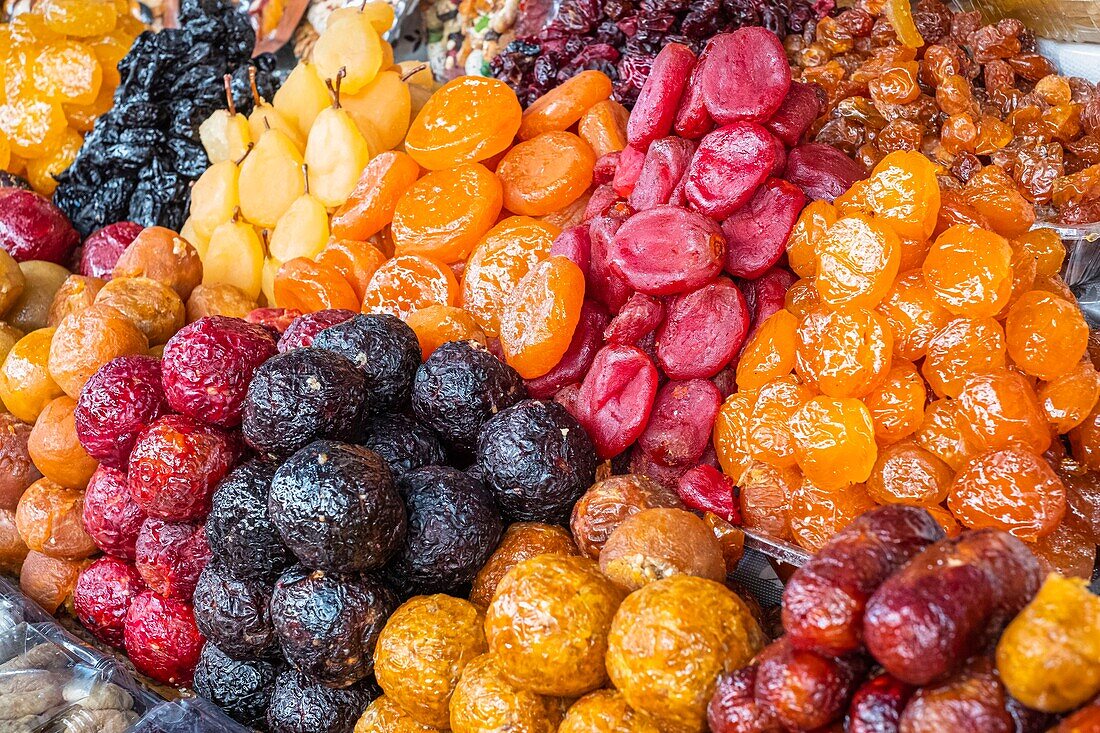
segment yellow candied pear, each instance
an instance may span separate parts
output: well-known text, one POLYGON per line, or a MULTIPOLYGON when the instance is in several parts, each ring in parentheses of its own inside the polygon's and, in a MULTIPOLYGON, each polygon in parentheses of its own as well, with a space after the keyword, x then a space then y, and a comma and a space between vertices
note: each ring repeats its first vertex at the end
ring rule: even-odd
POLYGON ((318 114, 330 104, 330 98, 326 86, 313 64, 301 61, 291 72, 273 98, 273 106, 284 118, 294 124, 303 138, 307 136, 318 114))
POLYGON ((380 66, 380 70, 391 70, 391 68, 395 66, 395 58, 392 46, 387 42, 383 40, 381 43, 382 55, 382 60, 380 66))
MULTIPOLYGON (((269 229, 274 226, 289 207, 306 190, 302 173, 303 156, 288 136, 276 129, 267 129, 240 165, 238 180, 238 195, 242 215, 252 224, 269 229)), ((330 154, 337 157, 343 152, 335 148, 330 154)))
POLYGON ((227 74, 223 77, 228 109, 215 111, 199 126, 200 140, 212 164, 228 160, 236 160, 242 157, 247 151, 252 139, 247 118, 242 114, 238 113, 232 96, 231 83, 231 76, 227 74))
POLYGON ((435 88, 435 81, 429 65, 421 61, 413 60, 407 60, 397 63, 402 79, 409 85, 419 87, 433 92, 435 88))
POLYGON ((190 218, 186 219, 179 232, 180 236, 194 247, 199 256, 200 261, 205 259, 207 250, 209 246, 209 238, 199 235, 195 229, 192 219, 190 218))
POLYGON ((253 140, 258 140, 266 129, 276 129, 287 135, 299 150, 304 150, 305 142, 305 136, 298 130, 296 125, 289 120, 277 109, 259 94, 256 84, 256 67, 249 65, 249 73, 251 89, 254 102, 253 111, 248 119, 250 133, 253 140))
POLYGON ((374 28, 379 35, 383 35, 394 26, 395 14, 393 6, 383 0, 373 0, 375 1, 348 6, 334 10, 329 17, 328 24, 331 25, 334 20, 346 15, 356 15, 365 20, 374 28))
POLYGON ((355 12, 330 16, 327 26, 313 47, 312 60, 321 79, 334 80, 343 69, 343 88, 348 93, 355 93, 371 82, 382 68, 383 57, 382 42, 378 32, 363 13, 355 12))
POLYGON ((209 166, 194 184, 191 191, 190 212, 190 220, 196 233, 208 240, 216 228, 231 219, 239 206, 239 166, 235 160, 224 160, 209 166))
POLYGON ((373 155, 379 151, 377 137, 371 140, 364 136, 349 113, 340 104, 341 76, 337 75, 336 85, 332 89, 332 105, 319 114, 309 134, 304 157, 309 169, 313 194, 327 207, 336 207, 344 203, 355 186, 363 170, 373 155))
POLYGON ((304 174, 306 185, 306 191, 293 202, 276 224, 271 233, 268 248, 270 256, 283 262, 298 257, 312 258, 319 254, 328 241, 330 233, 328 212, 324 204, 311 193, 309 185, 310 177, 307 165, 304 174))
POLYGON ((341 93, 341 106, 346 110, 365 137, 372 131, 377 136, 380 150, 394 149, 404 138, 409 126, 411 117, 411 98, 408 86, 396 71, 383 71, 369 84, 355 94, 341 93))
POLYGON ((261 290, 266 301, 269 306, 274 307, 275 303, 274 290, 274 280, 283 262, 274 258, 268 258, 263 265, 261 290))
POLYGON ((203 285, 223 283, 233 285, 255 300, 260 295, 262 284, 262 273, 264 262, 264 248, 262 240, 254 227, 236 215, 233 219, 218 226, 211 235, 203 263, 203 285))

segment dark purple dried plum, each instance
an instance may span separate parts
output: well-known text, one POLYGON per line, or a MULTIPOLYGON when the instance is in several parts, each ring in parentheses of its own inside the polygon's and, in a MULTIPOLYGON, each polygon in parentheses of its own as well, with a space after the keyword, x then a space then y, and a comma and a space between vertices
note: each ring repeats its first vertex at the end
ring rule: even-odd
POLYGON ((297 669, 313 679, 332 687, 344 687, 355 684, 373 674, 373 652, 379 634, 388 618, 398 605, 396 594, 388 587, 370 576, 352 576, 308 570, 300 565, 287 570, 276 584, 271 601, 271 613, 280 645, 288 661, 297 669))
POLYGON ((213 556, 238 578, 264 578, 272 581, 295 559, 283 543, 275 525, 268 517, 268 495, 277 464, 254 459, 237 467, 224 478, 214 492, 211 511, 206 520, 206 536, 213 556))
POLYGON ((443 466, 428 466, 405 474, 398 482, 398 489, 405 501, 408 513, 408 529, 406 540, 385 571, 386 579, 405 597, 419 594, 454 593, 470 583, 499 543, 503 527, 491 494, 473 477, 454 468, 443 466))
POLYGON ((258 659, 272 656, 277 650, 277 642, 269 613, 269 603, 272 591, 271 586, 259 579, 237 579, 216 562, 208 564, 199 577, 193 597, 196 624, 207 639, 217 644, 223 652, 237 659, 258 659))
POLYGON ((311 680, 297 670, 288 670, 277 676, 267 715, 267 726, 270 733, 352 733, 356 722, 367 705, 376 697, 369 688, 332 689, 311 680))
POLYGON ((572 415, 556 401, 525 400, 500 412, 485 424, 478 442, 478 459, 487 485, 507 518, 513 521, 538 521, 562 524, 568 521, 572 507, 594 481, 597 459, 594 446, 586 432, 572 415))
POLYGON ((269 516, 276 526, 283 542, 306 567, 340 573, 364 572, 381 568, 393 555, 404 540, 407 525, 405 508, 395 487, 390 470, 380 455, 360 446, 328 441, 317 441, 295 453, 275 473, 268 499, 269 516))
POLYGON ((483 424, 494 415, 526 397, 526 389, 522 379, 516 371, 496 358, 487 348, 473 341, 455 341, 442 344, 433 352, 416 373, 412 394, 412 406, 416 417, 433 429, 441 436, 446 447, 461 455, 474 451, 483 424))
POLYGON ((0 188, 16 188, 30 191, 34 189, 29 182, 23 177, 7 171, 0 171, 0 188))
POLYGON ((299 348, 269 358, 255 373, 245 402, 242 430, 246 442, 259 453, 274 456, 286 456, 315 440, 321 439, 350 440, 356 437, 360 420, 368 404, 366 381, 362 371, 349 359, 339 354, 317 348, 299 348))
POLYGON ((395 413, 377 416, 367 422, 364 430, 365 434, 361 444, 379 454, 387 463, 396 479, 408 472, 426 466, 444 463, 446 455, 443 447, 435 433, 428 427, 414 418, 404 414, 395 413))
POLYGON ((421 362, 421 351, 414 331, 401 320, 389 314, 356 315, 348 320, 324 329, 313 338, 312 346, 340 354, 351 360, 365 374, 370 410, 377 413, 393 412, 405 408, 408 402, 414 376, 421 362))
POLYGON ((201 696, 213 702, 232 718, 245 726, 260 727, 264 725, 276 678, 281 670, 281 665, 270 661, 240 661, 232 659, 208 640, 202 650, 194 675, 193 688, 201 696))

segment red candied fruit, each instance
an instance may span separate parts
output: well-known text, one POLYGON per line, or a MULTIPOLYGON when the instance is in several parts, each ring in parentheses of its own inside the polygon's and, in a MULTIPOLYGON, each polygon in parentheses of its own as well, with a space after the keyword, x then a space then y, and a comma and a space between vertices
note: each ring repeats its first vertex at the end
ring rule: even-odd
POLYGON ((610 320, 605 308, 595 301, 585 300, 582 304, 579 319, 568 348, 558 363, 542 376, 525 380, 529 397, 540 399, 547 399, 569 384, 578 383, 589 369, 598 351, 604 344, 603 332, 610 320))
POLYGON ((740 525, 742 521, 739 505, 738 490, 733 480, 715 467, 708 465, 699 465, 691 468, 681 475, 676 485, 677 493, 686 506, 695 511, 710 512, 735 525, 740 525))
POLYGON ((90 456, 106 466, 125 470, 133 446, 139 433, 153 421, 169 411, 162 384, 161 362, 153 357, 138 355, 128 355, 116 358, 99 368, 82 389, 74 411, 75 430, 82 447, 90 456))
POLYGON ((796 146, 818 116, 821 109, 821 101, 814 86, 793 80, 784 99, 773 117, 765 123, 765 127, 788 146, 796 146))
POLYGON ((611 321, 603 335, 609 343, 635 345, 643 338, 654 331, 664 320, 665 310, 661 300, 636 292, 627 301, 611 321))
POLYGON ((281 353, 297 348, 310 346, 318 333, 327 328, 344 322, 358 314, 347 309, 325 309, 301 315, 292 321, 282 334, 277 343, 277 351, 281 353))
POLYGON ((631 145, 645 147, 655 139, 667 136, 672 128, 688 78, 696 63, 695 54, 685 45, 673 42, 665 45, 654 59, 648 76, 640 91, 627 123, 627 137, 631 145))
POLYGON ((138 535, 146 517, 144 510, 135 502, 129 490, 126 475, 115 469, 101 465, 92 476, 85 491, 82 519, 85 530, 101 550, 109 555, 127 560, 133 560, 136 554, 135 547, 138 535))
POLYGON ((742 282, 740 286, 750 313, 751 328, 745 339, 745 344, 749 341, 764 322, 778 311, 785 309, 786 293, 797 280, 796 276, 785 267, 775 266, 752 280, 742 282))
POLYGON ((757 278, 778 262, 785 252, 787 239, 806 203, 805 196, 797 186, 776 178, 769 178, 757 190, 751 199, 723 222, 722 230, 727 242, 725 269, 731 275, 744 278, 757 278))
POLYGON ((734 283, 725 277, 718 279, 694 291, 672 299, 668 306, 667 318, 657 333, 656 356, 658 363, 669 377, 675 379, 709 378, 721 371, 739 351, 749 329, 749 312, 743 295, 734 283))
POLYGON ((637 211, 647 210, 659 205, 668 204, 684 205, 683 195, 675 195, 678 190, 682 192, 681 182, 689 167, 696 147, 691 141, 673 137, 656 139, 651 143, 645 157, 642 168, 628 199, 629 204, 637 211))
POLYGON ((189 685, 205 639, 196 625, 191 604, 177 599, 165 599, 146 589, 132 600, 126 616, 124 637, 126 653, 139 671, 159 682, 172 685, 189 685))
POLYGON ((692 379, 680 382, 671 381, 662 386, 657 392, 647 425, 638 439, 638 446, 658 462, 670 466, 685 466, 697 462, 709 446, 715 418, 722 402, 721 394, 712 382, 704 379, 692 379))
POLYGON ((629 298, 631 289, 622 276, 612 269, 610 260, 616 233, 633 212, 629 205, 620 201, 611 206, 602 214, 593 218, 589 224, 590 263, 586 280, 586 295, 594 298, 607 306, 612 313, 617 313, 629 298))
POLYGON ((48 199, 34 192, 22 190, 12 190, 0 199, 0 245, 18 262, 43 260, 59 264, 67 262, 73 250, 80 241, 79 236, 65 215, 48 199))
POLYGON ((211 554, 206 537, 204 524, 196 522, 169 522, 156 518, 148 518, 143 524, 137 539, 135 565, 137 571, 147 586, 165 598, 190 599, 200 574, 210 559, 211 554))
POLYGON ((667 295, 680 293, 699 287, 721 272, 725 255, 725 241, 718 226, 706 216, 679 206, 665 205, 634 214, 622 224, 614 234, 609 251, 610 266, 632 289, 651 295, 667 295))
POLYGON ((272 335, 277 340, 297 318, 303 315, 301 311, 291 308, 271 307, 253 309, 246 315, 244 320, 249 323, 264 326, 272 335))
POLYGON ((73 602, 75 614, 85 628, 101 641, 116 647, 122 647, 124 642, 124 629, 127 612, 134 598, 146 588, 133 566, 114 557, 105 556, 99 558, 81 572, 74 589, 73 602))
POLYGON ((647 151, 648 145, 637 147, 633 145, 628 145, 620 152, 612 184, 612 191, 618 195, 625 198, 630 196, 641 173, 647 151))
POLYGON ((549 252, 549 256, 562 256, 573 262, 585 275, 587 281, 589 274, 591 258, 591 242, 587 225, 579 225, 564 230, 554 239, 549 252))
POLYGON ((265 361, 276 353, 275 339, 263 326, 224 316, 207 316, 181 329, 165 345, 162 365, 164 389, 170 406, 176 411, 207 423, 227 427, 240 425, 243 403, 254 372, 265 361))
POLYGON ((643 431, 648 420, 657 389, 658 376, 656 368, 645 353, 636 347, 615 344, 606 346, 599 351, 583 381, 576 399, 576 417, 592 438, 600 458, 605 460, 616 456, 632 444, 643 431))
POLYGON ((748 202, 756 190, 776 169, 784 150, 782 144, 764 128, 752 122, 738 122, 718 128, 701 139, 688 171, 685 186, 685 196, 697 210, 717 219, 724 219, 748 202))
POLYGON ((239 446, 228 434, 214 427, 201 424, 184 415, 167 415, 152 423, 139 437, 131 454, 129 466, 128 485, 132 496, 147 515, 175 521, 189 521, 205 515, 209 510, 211 496, 216 486, 232 467, 239 454, 239 446))
POLYGON ((743 27, 731 33, 717 35, 708 42, 705 66, 700 78, 706 107, 712 118, 721 125, 742 121, 763 122, 770 118, 780 109, 792 82, 791 71, 781 39, 772 31, 759 27, 743 27))
POLYGON ((839 150, 829 145, 818 143, 805 143, 793 149, 788 154, 783 175, 785 179, 801 188, 809 200, 824 200, 831 203, 839 196, 847 191, 853 183, 864 178, 866 174, 862 166, 839 150))
POLYGON ((104 280, 112 280, 114 268, 120 256, 144 228, 140 224, 124 221, 107 225, 91 233, 83 242, 79 267, 79 273, 84 276, 100 278, 104 280))

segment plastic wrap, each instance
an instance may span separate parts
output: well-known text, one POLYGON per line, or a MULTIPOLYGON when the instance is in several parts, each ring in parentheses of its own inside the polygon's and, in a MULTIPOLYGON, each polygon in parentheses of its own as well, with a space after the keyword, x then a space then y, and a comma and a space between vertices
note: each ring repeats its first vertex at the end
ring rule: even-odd
POLYGON ((955 0, 951 3, 955 8, 965 11, 979 11, 986 22, 993 22, 1001 18, 1011 17, 1022 21, 1038 36, 1064 41, 1083 43, 1100 43, 1100 3, 1095 0, 955 0))
POLYGON ((1078 227, 1064 227, 1052 225, 1045 225, 1059 233, 1067 249, 1067 255, 1063 270, 1063 279, 1077 298, 1080 307, 1091 329, 1100 329, 1100 223, 1078 227))

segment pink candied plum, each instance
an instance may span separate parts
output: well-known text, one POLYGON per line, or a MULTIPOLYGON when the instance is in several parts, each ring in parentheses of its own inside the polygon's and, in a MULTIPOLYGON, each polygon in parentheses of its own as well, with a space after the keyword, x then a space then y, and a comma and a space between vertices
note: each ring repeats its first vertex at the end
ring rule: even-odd
POLYGON ((631 449, 628 469, 630 473, 646 476, 671 491, 675 491, 680 478, 686 470, 684 466, 666 466, 657 461, 636 445, 631 449))
POLYGON ((608 342, 635 346, 642 338, 651 333, 664 321, 665 308, 661 301, 653 297, 640 293, 634 293, 607 327, 603 335, 608 342))
POLYGON ((707 51, 705 47, 688 79, 687 85, 683 93, 674 122, 673 130, 679 137, 695 140, 700 138, 715 128, 715 124, 706 107, 705 94, 701 80, 706 65, 707 51))
POLYGON ((825 200, 830 202, 848 190, 854 182, 865 177, 866 173, 860 164, 832 146, 819 143, 805 143, 793 149, 788 154, 783 178, 801 188, 809 200, 825 200))
POLYGON ((81 275, 108 280, 112 279, 115 265, 120 256, 144 228, 138 223, 123 221, 107 225, 93 232, 83 241, 79 269, 81 275))
POLYGON ((196 625, 191 604, 177 599, 165 599, 147 589, 133 599, 126 615, 124 639, 126 652, 138 671, 164 684, 183 686, 190 684, 205 639, 196 625))
POLYGON ((605 308, 597 302, 586 299, 582 305, 580 317, 569 346, 559 362, 547 373, 534 379, 525 380, 527 391, 530 397, 540 399, 550 398, 565 386, 579 382, 590 367, 597 352, 603 345, 603 333, 610 319, 605 308))
POLYGON ((645 428, 657 390, 658 376, 656 368, 646 354, 636 347, 623 345, 607 345, 597 353, 576 397, 576 416, 591 437, 602 460, 612 458, 634 443, 645 428))
POLYGON ((676 485, 677 494, 687 507, 696 511, 712 513, 736 525, 740 525, 742 520, 739 507, 738 490, 733 480, 718 469, 710 465, 697 465, 684 472, 680 477, 676 485))
POLYGON ((704 379, 692 379, 683 381, 671 381, 662 386, 657 392, 647 425, 638 439, 638 446, 656 461, 671 466, 686 466, 698 462, 710 444, 714 421, 722 402, 721 394, 713 383, 704 379))
POLYGON ((92 475, 85 492, 82 514, 83 527, 98 547, 106 554, 126 560, 133 560, 136 555, 136 541, 146 517, 144 510, 136 503, 130 493, 126 475, 115 469, 102 465, 92 475))
POLYGON ((783 729, 779 724, 770 708, 757 702, 754 692, 757 668, 755 664, 750 664, 731 673, 721 675, 718 679, 716 687, 707 709, 708 728, 711 733, 780 733, 783 729))
POLYGON ((640 91, 627 123, 627 138, 630 144, 644 148, 654 140, 668 135, 671 131, 685 86, 696 63, 696 55, 685 45, 673 42, 664 46, 654 59, 648 76, 640 91))
POLYGON ((81 572, 77 580, 73 594, 74 611, 79 621, 99 640, 116 647, 122 647, 124 643, 124 629, 127 612, 134 598, 146 588, 133 566, 117 558, 105 556, 99 558, 81 572))
POLYGON ((898 680, 886 672, 882 672, 862 684, 853 696, 848 713, 848 733, 877 733, 883 730, 898 730, 901 716, 914 691, 913 687, 898 680))
POLYGON ((764 128, 752 122, 739 122, 718 128, 701 139, 686 176, 685 194, 689 202, 700 211, 716 219, 724 219, 748 202, 758 187, 772 174, 783 151, 782 144, 764 128))
POLYGON ((589 224, 590 248, 590 263, 586 285, 586 294, 604 304, 611 313, 617 313, 628 299, 631 289, 622 276, 612 269, 610 259, 615 234, 633 213, 628 203, 620 201, 608 208, 605 213, 595 217, 589 224))
POLYGON ((582 219, 582 223, 586 224, 595 217, 602 214, 620 198, 611 185, 607 184, 603 184, 595 187, 586 205, 582 219))
POLYGON ((815 86, 796 81, 792 81, 786 96, 773 117, 765 123, 765 127, 789 147, 797 146, 803 136, 820 113, 822 102, 815 86))
POLYGON ((686 292, 702 285, 720 273, 725 257, 725 241, 717 224, 702 214, 675 205, 663 205, 633 215, 618 228, 611 242, 610 267, 633 289, 649 295, 669 295, 686 292))
POLYGON ((75 432, 84 450, 94 459, 107 466, 125 470, 132 447, 139 433, 153 420, 170 411, 162 385, 161 362, 153 357, 138 355, 128 355, 115 358, 98 369, 82 389, 74 409, 75 432))
POLYGON ((739 351, 749 328, 749 311, 743 294, 733 282, 723 277, 669 301, 665 322, 658 331, 656 345, 657 362, 671 379, 711 378, 723 369, 739 351))
POLYGON ((295 348, 306 347, 310 346, 316 335, 326 328, 345 322, 357 314, 351 310, 341 309, 326 309, 301 315, 294 319, 282 334, 277 344, 277 351, 281 353, 295 348))
POLYGON ((239 319, 221 316, 208 316, 189 324, 176 333, 165 345, 162 366, 164 388, 169 404, 175 411, 207 423, 224 427, 235 427, 241 423, 243 403, 255 370, 265 361, 276 353, 276 341, 265 327, 239 319))
POLYGON ((731 33, 717 35, 708 42, 706 50, 706 62, 700 78, 705 104, 710 116, 720 125, 744 121, 762 123, 770 118, 780 109, 792 81, 791 71, 782 42, 773 32, 761 27, 743 27, 731 33))
POLYGON ((751 328, 745 339, 746 344, 764 322, 775 313, 784 309, 786 292, 797 280, 796 276, 784 267, 778 265, 768 270, 755 279, 742 282, 742 291, 749 309, 751 328))
POLYGON ((128 477, 129 490, 134 499, 147 515, 173 521, 187 521, 197 519, 208 513, 212 494, 217 485, 233 466, 240 452, 239 443, 230 435, 215 427, 202 424, 184 415, 166 415, 153 422, 139 437, 131 454, 128 477))
POLYGON ((752 198, 723 222, 722 229, 727 241, 725 271, 734 276, 751 279, 758 277, 780 260, 785 253, 787 239, 806 202, 805 196, 797 186, 777 178, 769 178, 756 191, 752 198))
POLYGON ((641 172, 628 200, 629 204, 637 211, 651 209, 659 205, 671 203, 682 205, 683 201, 674 201, 673 196, 686 172, 691 162, 695 147, 692 141, 676 137, 659 138, 651 143, 646 155, 641 172))
POLYGON ((621 151, 617 166, 612 183, 613 190, 618 196, 626 197, 631 194, 641 173, 648 147, 639 148, 633 145, 629 145, 621 151))
POLYGON ((18 262, 42 260, 65 265, 80 241, 79 235, 65 216, 52 202, 36 193, 23 190, 12 190, 0 199, 0 247, 18 262))
POLYGON ((289 308, 264 307, 253 309, 244 317, 246 322, 263 326, 270 332, 275 339, 279 338, 296 319, 303 315, 300 310, 289 308))
POLYGON ((584 273, 587 280, 590 271, 591 255, 591 243, 588 225, 579 225, 564 230, 557 236, 551 246, 550 256, 563 256, 571 261, 584 273))
POLYGON ((196 522, 168 522, 152 516, 145 521, 137 538, 135 564, 137 571, 147 586, 165 598, 177 598, 189 600, 194 592, 199 575, 205 567, 211 556, 203 524, 196 522))
POLYGON ((598 186, 601 185, 611 184, 618 167, 620 154, 620 151, 613 151, 598 158, 593 169, 593 184, 598 186))

